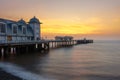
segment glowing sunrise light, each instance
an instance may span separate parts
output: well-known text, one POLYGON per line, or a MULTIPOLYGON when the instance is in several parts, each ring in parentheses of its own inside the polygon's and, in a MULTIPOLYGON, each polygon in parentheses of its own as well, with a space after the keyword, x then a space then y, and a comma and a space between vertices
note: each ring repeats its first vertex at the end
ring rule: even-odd
MULTIPOLYGON (((120 0, 13 0, 15 1, 7 0, 0 0, 0 17, 2 18, 11 19, 17 21, 22 18, 28 22, 31 17, 35 16, 40 19, 40 20, 43 24, 41 25, 41 29, 42 35, 51 36, 51 34, 54 38, 54 35, 52 34, 59 35, 68 35, 72 34, 74 35, 79 35, 83 34, 88 35, 93 38, 100 37, 106 38, 107 37, 113 39, 111 38, 115 38, 117 39, 119 38, 114 36, 120 35, 120 0)), ((80 36, 76 36, 78 37, 80 36)))

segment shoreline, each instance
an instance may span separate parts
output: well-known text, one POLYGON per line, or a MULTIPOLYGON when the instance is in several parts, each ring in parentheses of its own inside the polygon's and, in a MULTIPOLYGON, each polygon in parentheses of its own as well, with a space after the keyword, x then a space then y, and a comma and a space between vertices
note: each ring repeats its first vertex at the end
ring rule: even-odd
POLYGON ((6 72, 0 68, 0 80, 24 80, 20 78, 11 74, 6 72))

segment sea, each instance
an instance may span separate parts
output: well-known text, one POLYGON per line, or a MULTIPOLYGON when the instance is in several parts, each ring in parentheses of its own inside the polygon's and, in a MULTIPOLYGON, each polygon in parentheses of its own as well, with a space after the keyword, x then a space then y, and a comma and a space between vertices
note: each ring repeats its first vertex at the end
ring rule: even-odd
POLYGON ((19 55, 12 54, 8 57, 7 58, 1 57, 0 60, 0 68, 7 72, 11 74, 19 77, 23 79, 24 80, 120 80, 120 40, 97 40, 93 42, 95 43, 86 44, 74 45, 75 46, 65 47, 61 48, 51 49, 48 51, 41 52, 27 53, 19 55))

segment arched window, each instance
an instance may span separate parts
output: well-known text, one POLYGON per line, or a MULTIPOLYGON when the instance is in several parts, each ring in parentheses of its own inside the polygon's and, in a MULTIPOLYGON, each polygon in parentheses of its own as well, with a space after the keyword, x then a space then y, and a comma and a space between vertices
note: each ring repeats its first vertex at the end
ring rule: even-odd
POLYGON ((4 23, 0 23, 0 33, 5 33, 6 31, 6 25, 4 23))
POLYGON ((26 29, 27 28, 23 27, 23 34, 26 34, 26 29))
POLYGON ((13 34, 17 34, 17 25, 13 25, 13 34))

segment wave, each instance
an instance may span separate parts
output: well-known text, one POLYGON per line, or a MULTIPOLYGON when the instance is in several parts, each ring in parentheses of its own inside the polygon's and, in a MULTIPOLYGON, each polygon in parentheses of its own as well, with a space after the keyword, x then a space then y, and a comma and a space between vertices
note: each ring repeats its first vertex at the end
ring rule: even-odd
POLYGON ((43 77, 34 73, 28 71, 21 67, 20 67, 17 65, 11 63, 5 62, 0 62, 0 68, 8 73, 9 73, 13 75, 23 79, 24 80, 53 80, 55 79, 51 79, 49 78, 43 77))

